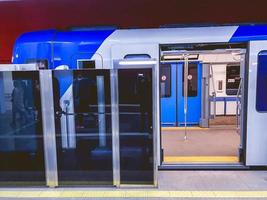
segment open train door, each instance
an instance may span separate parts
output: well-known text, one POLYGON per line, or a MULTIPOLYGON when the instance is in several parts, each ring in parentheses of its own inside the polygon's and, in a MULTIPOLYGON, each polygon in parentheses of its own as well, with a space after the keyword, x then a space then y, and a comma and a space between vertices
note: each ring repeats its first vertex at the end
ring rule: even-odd
POLYGON ((247 123, 246 154, 246 166, 260 166, 267 165, 267 136, 266 132, 267 128, 267 80, 267 41, 251 41, 249 44, 249 60, 248 79, 248 83, 247 87, 248 91, 247 106, 247 123))

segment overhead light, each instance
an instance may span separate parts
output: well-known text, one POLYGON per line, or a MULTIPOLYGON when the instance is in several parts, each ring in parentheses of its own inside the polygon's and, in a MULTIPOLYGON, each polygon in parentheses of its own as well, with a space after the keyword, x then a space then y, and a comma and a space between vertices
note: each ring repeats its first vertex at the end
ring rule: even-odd
POLYGON ((199 54, 186 54, 188 55, 180 54, 167 54, 162 56, 163 60, 185 60, 185 58, 186 56, 188 60, 197 60, 199 56, 199 54))
POLYGON ((123 61, 119 61, 119 65, 155 65, 157 62, 154 60, 121 60, 123 61))

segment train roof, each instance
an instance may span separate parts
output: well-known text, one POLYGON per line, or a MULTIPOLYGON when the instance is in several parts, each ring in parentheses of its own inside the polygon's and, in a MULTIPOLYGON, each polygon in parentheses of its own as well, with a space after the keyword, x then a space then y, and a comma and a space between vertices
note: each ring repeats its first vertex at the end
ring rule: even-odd
POLYGON ((263 24, 264 25, 251 25, 229 26, 217 26, 195 27, 167 28, 134 29, 119 29, 106 27, 100 28, 78 28, 64 31, 53 29, 30 32, 22 34, 17 40, 16 43, 47 42, 74 42, 92 44, 101 43, 112 35, 112 43, 123 43, 127 42, 132 43, 136 42, 163 43, 172 43, 205 42, 213 41, 222 42, 245 42, 255 40, 267 40, 267 25, 263 24))

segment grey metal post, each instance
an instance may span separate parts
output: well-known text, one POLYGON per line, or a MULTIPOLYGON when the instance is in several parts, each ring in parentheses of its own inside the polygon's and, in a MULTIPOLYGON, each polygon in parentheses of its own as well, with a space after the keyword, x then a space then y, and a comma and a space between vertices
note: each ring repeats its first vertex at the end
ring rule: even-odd
POLYGON ((202 86, 201 97, 202 101, 201 108, 201 112, 200 127, 204 128, 208 128, 209 126, 210 107, 209 100, 209 81, 210 75, 209 77, 210 71, 210 65, 208 64, 203 64, 202 67, 202 86))
POLYGON ((158 130, 160 122, 159 117, 159 113, 157 107, 159 104, 158 100, 160 99, 159 96, 160 95, 159 92, 159 69, 158 65, 153 65, 152 72, 152 89, 153 107, 153 150, 154 162, 153 166, 154 174, 154 186, 157 187, 158 185, 158 159, 159 161, 157 154, 158 130))
POLYGON ((211 77, 213 89, 212 95, 213 101, 213 119, 217 118, 216 117, 216 107, 217 109, 216 102, 216 85, 215 87, 214 77, 213 66, 211 65, 210 67, 211 77))
POLYGON ((46 180, 47 186, 51 187, 55 187, 58 186, 57 160, 56 147, 55 121, 54 114, 53 88, 52 75, 52 71, 50 70, 41 70, 39 71, 40 81, 41 104, 42 112, 43 131, 44 139, 44 144, 45 164, 46 180))
POLYGON ((106 145, 106 128, 105 111, 105 98, 104 81, 104 77, 102 76, 97 76, 97 90, 98 108, 98 117, 99 135, 99 146, 101 147, 105 147, 106 145))
POLYGON ((110 72, 110 80, 111 94, 111 98, 112 126, 112 145, 113 165, 113 183, 116 187, 120 186, 120 155, 119 126, 119 110, 118 91, 118 70, 116 69, 111 69, 110 72))
POLYGON ((188 104, 187 106, 188 96, 188 55, 184 55, 184 122, 185 130, 184 134, 185 133, 184 138, 186 141, 187 137, 187 108, 188 104))
POLYGON ((243 149, 245 139, 244 141, 244 136, 245 138, 244 134, 245 126, 246 125, 244 121, 245 110, 246 108, 245 101, 245 97, 244 93, 245 89, 245 78, 246 65, 245 56, 246 56, 245 52, 241 52, 240 59, 240 70, 241 86, 240 90, 241 89, 240 93, 241 97, 240 104, 241 104, 240 119, 240 149, 243 149))

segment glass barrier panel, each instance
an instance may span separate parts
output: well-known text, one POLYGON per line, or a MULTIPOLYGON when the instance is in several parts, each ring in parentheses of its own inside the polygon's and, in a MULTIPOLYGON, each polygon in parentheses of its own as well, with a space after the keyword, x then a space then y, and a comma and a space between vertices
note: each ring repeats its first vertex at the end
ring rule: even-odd
POLYGON ((4 185, 6 186, 10 184, 15 185, 45 185, 45 175, 43 143, 42 118, 40 93, 39 72, 35 71, 19 72, 13 72, 0 72, 0 154, 0 185, 4 185))
POLYGON ((153 135, 152 118, 153 114, 152 107, 152 69, 119 69, 118 74, 119 107, 119 120, 120 142, 120 170, 121 184, 154 184, 153 171, 153 135))
POLYGON ((112 150, 111 108, 110 103, 110 70, 91 70, 57 70, 53 71, 53 86, 55 115, 58 171, 59 185, 77 184, 78 185, 113 185, 112 150))

